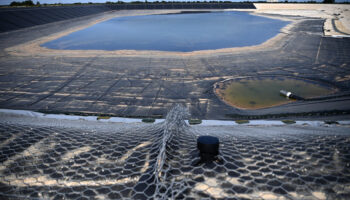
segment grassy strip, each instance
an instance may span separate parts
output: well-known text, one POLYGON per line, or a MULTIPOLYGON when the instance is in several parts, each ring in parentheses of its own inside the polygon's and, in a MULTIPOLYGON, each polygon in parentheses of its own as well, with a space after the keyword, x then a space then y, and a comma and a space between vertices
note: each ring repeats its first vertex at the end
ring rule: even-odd
POLYGON ((238 124, 245 124, 249 123, 249 120, 236 120, 234 121, 238 124))
POLYGON ((86 112, 71 112, 65 111, 47 110, 35 110, 33 111, 38 112, 46 114, 63 114, 68 115, 85 116, 98 116, 114 117, 131 118, 136 118, 140 119, 145 118, 149 118, 160 119, 164 117, 161 115, 140 116, 119 115, 108 113, 104 113, 86 112))
POLYGON ((147 123, 154 123, 155 121, 155 119, 153 118, 144 118, 143 117, 142 122, 147 123))
POLYGON ((189 119, 188 121, 190 125, 195 125, 203 123, 202 122, 202 120, 200 119, 189 119))
MULTIPOLYGON (((262 115, 250 115, 230 114, 226 114, 226 116, 234 120, 240 120, 269 119, 287 118, 294 117, 310 117, 331 116, 344 115, 348 115, 350 114, 350 110, 331 110, 333 111, 313 112, 291 113, 270 114, 262 115)), ((66 111, 48 110, 43 110, 39 109, 41 110, 32 110, 34 111, 46 114, 63 114, 67 115, 88 116, 104 116, 115 117, 132 118, 136 118, 140 119, 145 118, 150 118, 159 119, 163 118, 163 115, 138 116, 123 115, 119 115, 107 113, 84 112, 70 112, 66 111)))
POLYGON ((97 120, 106 119, 110 119, 112 117, 108 116, 99 116, 98 115, 97 120))
POLYGON ((297 117, 311 117, 330 116, 344 115, 348 115, 350 114, 350 110, 332 110, 332 111, 312 112, 292 113, 269 114, 261 115, 250 115, 230 114, 226 114, 226 116, 231 118, 235 120, 240 120, 245 119, 249 120, 260 119, 276 119, 280 118, 297 117))
POLYGON ((283 123, 288 124, 294 124, 297 122, 293 120, 282 120, 283 123))

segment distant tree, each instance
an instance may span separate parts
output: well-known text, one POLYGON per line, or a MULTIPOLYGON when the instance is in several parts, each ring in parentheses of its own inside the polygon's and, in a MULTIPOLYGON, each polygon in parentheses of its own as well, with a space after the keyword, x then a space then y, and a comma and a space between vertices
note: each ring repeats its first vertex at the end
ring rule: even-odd
POLYGON ((34 6, 34 4, 32 0, 26 0, 25 2, 24 0, 24 4, 27 6, 34 6))
POLYGON ((41 5, 39 1, 37 1, 36 5, 39 6, 41 5))
POLYGON ((25 0, 27 1, 19 2, 14 1, 10 3, 10 6, 34 6, 34 5, 33 1, 29 0, 25 0))
POLYGON ((19 2, 14 1, 10 3, 10 6, 18 6, 18 4, 19 2))
POLYGON ((327 4, 334 3, 335 3, 335 0, 323 0, 323 3, 329 3, 327 4))

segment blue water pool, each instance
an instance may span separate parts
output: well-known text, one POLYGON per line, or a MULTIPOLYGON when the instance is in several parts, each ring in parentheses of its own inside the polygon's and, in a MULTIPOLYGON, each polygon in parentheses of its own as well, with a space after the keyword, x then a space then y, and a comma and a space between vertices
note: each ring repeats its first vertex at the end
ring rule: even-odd
POLYGON ((192 51, 216 49, 258 45, 275 36, 289 22, 251 15, 246 12, 231 11, 233 12, 190 13, 186 14, 154 15, 121 17, 102 22, 92 26, 44 44, 41 46, 53 49, 74 50, 149 50, 172 51, 188 52, 192 51))

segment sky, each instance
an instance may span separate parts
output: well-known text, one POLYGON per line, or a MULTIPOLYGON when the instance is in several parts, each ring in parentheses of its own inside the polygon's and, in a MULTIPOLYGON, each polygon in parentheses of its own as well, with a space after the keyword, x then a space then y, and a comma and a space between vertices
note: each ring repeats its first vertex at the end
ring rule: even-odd
MULTIPOLYGON (((118 0, 31 0, 35 3, 38 1, 42 4, 45 3, 49 3, 47 4, 54 3, 74 3, 78 2, 85 3, 91 2, 98 3, 104 3, 107 1, 115 2, 118 0)), ((0 5, 8 5, 13 1, 25 1, 23 0, 0 0, 0 5)), ((309 0, 288 0, 291 1, 296 1, 300 2, 307 1, 309 0)), ((172 1, 195 1, 193 0, 169 0, 172 1)), ((121 0, 125 2, 136 1, 136 0, 121 0)), ((230 1, 237 2, 242 1, 244 0, 232 0, 230 1)), ((336 0, 336 2, 346 1, 350 1, 348 0, 336 0)), ((148 0, 149 2, 153 1, 157 1, 155 0, 148 0)), ((315 0, 318 1, 323 1, 321 0, 315 0)), ((142 0, 137 0, 139 1, 144 1, 142 0)), ((200 1, 205 1, 203 0, 198 0, 200 1)), ((216 1, 220 1, 218 0, 213 0, 216 1)), ((160 1, 162 0, 157 0, 160 1)), ((253 0, 256 1, 258 0, 253 0)), ((208 1, 210 0, 206 0, 208 1)), ((283 1, 285 0, 281 0, 283 1)))

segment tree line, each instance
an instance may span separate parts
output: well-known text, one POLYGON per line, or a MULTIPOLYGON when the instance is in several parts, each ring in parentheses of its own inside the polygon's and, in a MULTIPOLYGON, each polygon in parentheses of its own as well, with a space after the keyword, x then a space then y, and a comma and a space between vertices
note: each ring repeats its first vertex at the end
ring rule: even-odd
MULTIPOLYGON (((192 3, 190 4, 197 3, 232 3, 232 1, 158 1, 148 2, 147 0, 143 1, 135 1, 127 2, 119 1, 119 0, 114 2, 110 1, 107 1, 106 4, 122 4, 126 3, 135 4, 146 4, 144 3, 151 4, 163 4, 172 3, 170 4, 179 3, 192 3)), ((36 4, 31 0, 26 0, 21 2, 19 1, 14 1, 10 3, 10 6, 41 6, 40 2, 38 0, 36 4)), ((291 1, 285 0, 278 3, 318 3, 315 1, 309 1, 301 2, 291 1)), ((91 2, 87 3, 83 3, 77 2, 78 3, 68 4, 63 4, 66 5, 79 5, 94 4, 91 2)), ((252 3, 256 2, 261 3, 266 3, 266 1, 243 1, 241 2, 248 3, 252 3)), ((335 0, 323 0, 322 4, 323 3, 335 3, 335 0)), ((50 4, 51 5, 64 5, 60 3, 53 3, 55 4, 50 4)), ((43 4, 45 6, 49 4, 47 4, 43 4)))

